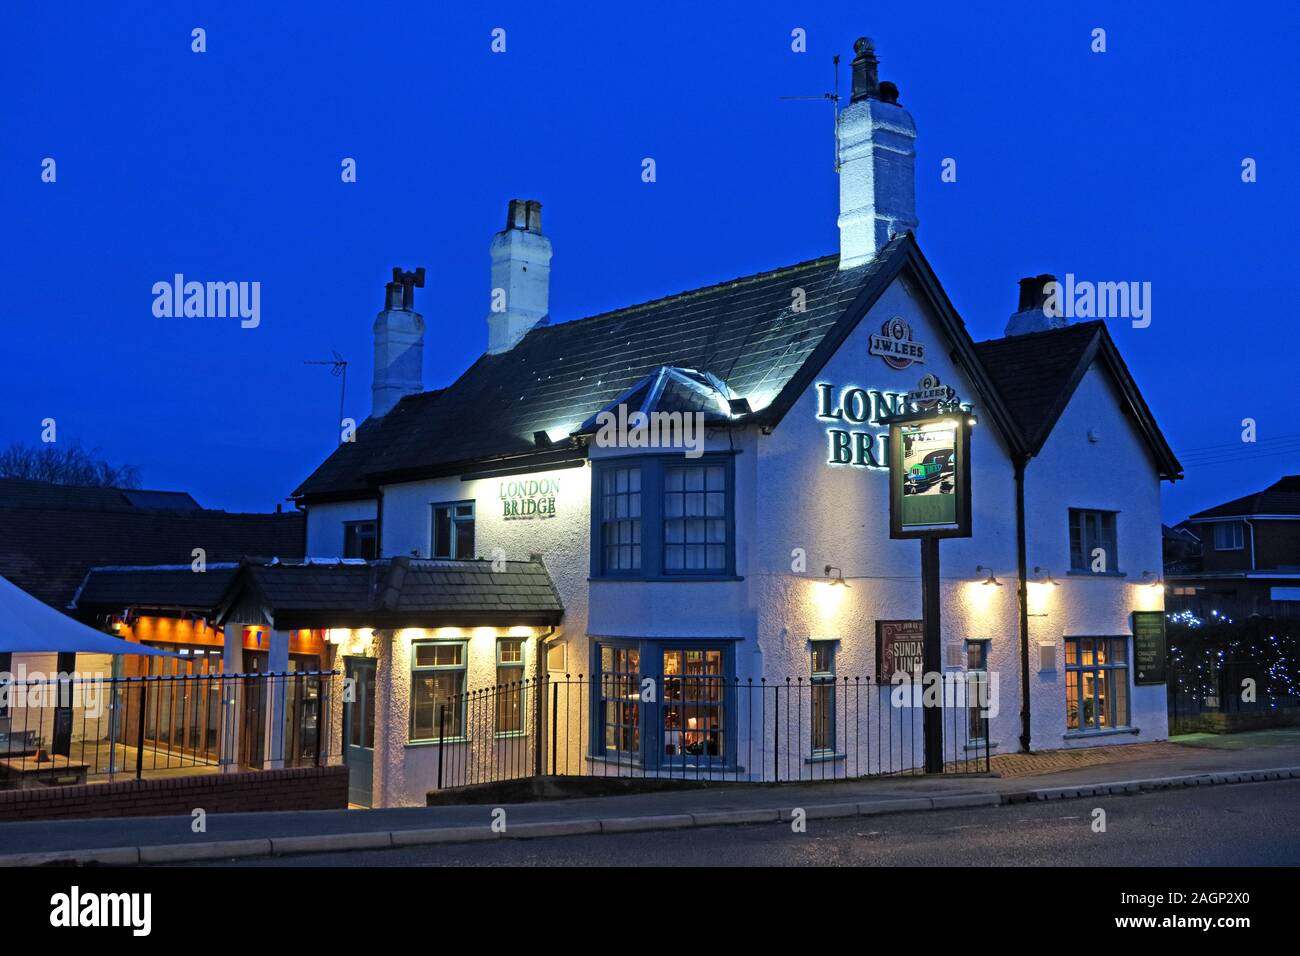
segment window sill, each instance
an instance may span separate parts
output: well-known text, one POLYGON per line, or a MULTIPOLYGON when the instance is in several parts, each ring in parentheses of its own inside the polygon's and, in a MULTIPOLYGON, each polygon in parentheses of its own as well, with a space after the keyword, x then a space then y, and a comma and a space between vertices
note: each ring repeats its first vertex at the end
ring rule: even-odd
POLYGON ((739 582, 744 580, 743 576, 720 574, 715 575, 668 575, 646 576, 592 576, 587 579, 592 583, 709 583, 728 582, 739 582))
POLYGON ((999 747, 999 742, 986 742, 982 741, 971 741, 964 745, 964 751, 969 752, 982 752, 986 750, 991 753, 999 747))
POLYGON ((1140 735, 1140 728, 1134 727, 1120 727, 1095 730, 1071 730, 1064 733, 1063 740, 1085 739, 1122 735, 1140 735))
POLYGON ((1073 577, 1090 578, 1127 578, 1127 572, 1110 571, 1108 572, 1095 572, 1084 570, 1071 569, 1067 572, 1067 576, 1073 577))
POLYGON ((413 749, 432 747, 437 747, 443 744, 464 744, 470 742, 470 738, 462 736, 456 737, 446 738, 442 740, 437 739, 408 741, 404 746, 408 749, 413 749))
POLYGON ((507 732, 498 732, 494 733, 494 739, 500 740, 524 738, 528 736, 527 731, 511 731, 507 732))
POLYGON ((847 754, 836 752, 835 753, 827 752, 825 753, 814 753, 812 756, 803 758, 804 765, 840 762, 847 760, 847 754))

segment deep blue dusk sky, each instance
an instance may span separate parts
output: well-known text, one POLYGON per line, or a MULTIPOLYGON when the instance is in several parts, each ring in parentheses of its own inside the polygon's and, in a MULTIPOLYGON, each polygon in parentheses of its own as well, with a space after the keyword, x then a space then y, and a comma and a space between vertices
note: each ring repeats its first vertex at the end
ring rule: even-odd
POLYGON ((1187 481, 1165 489, 1166 520, 1254 490, 1300 466, 1300 442, 1268 441, 1298 434, 1295 284, 1300 7, 1294 4, 975 3, 657 3, 632 5, 246 2, 80 4, 13 2, 0 11, 0 301, 6 338, 0 353, 0 443, 39 441, 41 419, 56 418, 60 436, 140 467, 146 487, 186 489, 211 508, 270 510, 328 453, 336 438, 338 380, 302 362, 338 351, 351 360, 346 409, 359 420, 369 412, 371 328, 392 265, 427 267, 430 280, 416 301, 427 322, 425 387, 447 384, 485 348, 489 287, 487 247, 511 197, 540 199, 554 248, 551 317, 558 322, 832 252, 838 245, 830 106, 778 98, 828 90, 833 52, 843 56, 841 93, 847 94, 852 39, 867 33, 918 126, 918 239, 976 340, 1001 335, 1020 276, 1043 272, 1153 283, 1153 324, 1140 331, 1117 319, 1109 327, 1176 451, 1223 445, 1223 463, 1189 468, 1187 481), (261 281, 262 326, 244 331, 235 320, 154 318, 150 286, 179 272, 192 279, 261 281), (1257 419, 1261 446, 1239 445, 1242 418, 1257 419), (958 183, 940 182, 942 158, 958 160, 958 183), (357 159, 358 183, 340 182, 342 158, 357 159), (1242 158, 1258 160, 1258 183, 1241 183, 1242 158), (194 26, 206 28, 208 53, 190 52, 194 26), (492 28, 507 30, 507 53, 489 51, 492 28), (658 183, 640 181, 642 158, 657 160, 658 183), (1092 28, 1106 28, 1107 53, 1090 52, 1092 28), (807 30, 808 53, 790 52, 793 28, 807 30), (57 160, 57 183, 40 182, 43 158, 57 160))

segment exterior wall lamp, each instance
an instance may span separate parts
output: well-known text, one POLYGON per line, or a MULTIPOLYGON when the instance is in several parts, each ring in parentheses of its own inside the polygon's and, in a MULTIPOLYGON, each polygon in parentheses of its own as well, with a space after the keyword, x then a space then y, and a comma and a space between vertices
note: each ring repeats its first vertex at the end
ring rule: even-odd
POLYGON ((1154 571, 1146 570, 1142 572, 1142 582, 1149 584, 1150 587, 1160 587, 1162 583, 1158 575, 1154 571))
POLYGON ((1059 587, 1060 583, 1053 578, 1049 571, 1039 566, 1035 566, 1034 571, 1035 583, 1045 585, 1055 586, 1059 587))
POLYGON ((840 568, 827 564, 824 569, 824 574, 827 576, 829 585, 834 586, 851 587, 844 579, 840 568))
POLYGON ((997 580, 991 568, 980 565, 976 568, 976 576, 987 573, 987 576, 980 583, 987 586, 990 585, 999 587, 1003 586, 1001 582, 997 580))

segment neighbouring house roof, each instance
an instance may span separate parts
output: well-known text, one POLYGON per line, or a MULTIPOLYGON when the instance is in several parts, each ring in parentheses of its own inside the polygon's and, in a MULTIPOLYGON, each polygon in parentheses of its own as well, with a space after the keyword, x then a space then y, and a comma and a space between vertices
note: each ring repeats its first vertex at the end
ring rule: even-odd
POLYGON ((104 566, 178 564, 189 568, 195 548, 203 548, 208 565, 236 561, 248 556, 301 557, 305 550, 305 517, 302 513, 244 514, 190 507, 191 496, 178 492, 137 492, 120 489, 67 486, 5 478, 0 481, 0 574, 53 607, 67 609, 89 569, 104 566))
POLYGON ((345 560, 260 563, 246 563, 223 598, 219 620, 255 606, 275 628, 342 627, 546 626, 560 623, 564 607, 541 558, 495 564, 481 560, 442 560, 399 557, 366 562, 345 560))
POLYGON ((1109 370, 1135 425, 1149 447, 1161 478, 1173 481, 1182 477, 1182 468, 1156 422, 1102 321, 1094 320, 1054 329, 1005 337, 977 343, 976 352, 1014 416, 1031 455, 1038 454, 1089 368, 1097 361, 1109 370))
POLYGON ((1276 516, 1285 518, 1300 517, 1300 474, 1283 477, 1265 489, 1193 514, 1188 520, 1193 522, 1228 517, 1276 516))
POLYGON ((538 431, 570 433, 624 393, 670 366, 713 377, 754 410, 731 421, 775 426, 891 282, 906 270, 951 340, 957 361, 974 381, 981 400, 1013 448, 1019 445, 1016 427, 977 360, 973 342, 910 233, 894 238, 868 265, 841 271, 835 254, 579 320, 536 326, 508 352, 482 356, 449 387, 406 397, 383 417, 364 421, 351 442, 340 445, 293 494, 311 501, 370 496, 381 483, 461 473, 506 462, 537 468, 586 455, 570 442, 539 448, 533 437, 538 431))

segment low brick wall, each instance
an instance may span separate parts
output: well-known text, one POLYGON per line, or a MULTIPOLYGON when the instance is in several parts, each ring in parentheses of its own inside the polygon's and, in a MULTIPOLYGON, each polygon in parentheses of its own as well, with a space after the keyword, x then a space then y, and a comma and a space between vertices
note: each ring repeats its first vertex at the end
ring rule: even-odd
POLYGON ((22 790, 0 790, 0 821, 98 817, 185 815, 200 807, 208 813, 291 810, 343 809, 347 807, 348 773, 344 765, 174 777, 22 790))

